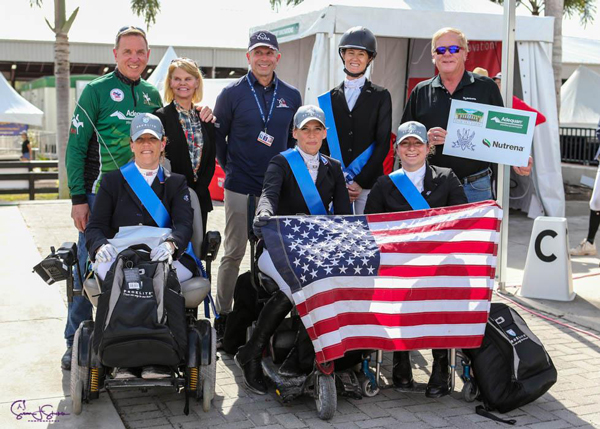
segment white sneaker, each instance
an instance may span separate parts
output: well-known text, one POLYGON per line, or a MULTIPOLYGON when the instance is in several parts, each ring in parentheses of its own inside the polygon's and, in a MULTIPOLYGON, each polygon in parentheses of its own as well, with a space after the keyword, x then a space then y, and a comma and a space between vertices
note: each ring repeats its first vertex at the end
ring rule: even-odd
POLYGON ((144 379, 160 379, 169 378, 171 375, 171 371, 169 367, 163 366, 143 366, 141 377, 144 379))
POLYGON ((569 250, 570 256, 579 256, 592 255, 592 256, 597 254, 597 250, 595 244, 589 243, 587 239, 583 239, 581 243, 576 247, 569 250))
POLYGON ((131 368, 117 368, 116 372, 114 376, 114 379, 121 380, 137 378, 137 376, 133 373, 131 368))

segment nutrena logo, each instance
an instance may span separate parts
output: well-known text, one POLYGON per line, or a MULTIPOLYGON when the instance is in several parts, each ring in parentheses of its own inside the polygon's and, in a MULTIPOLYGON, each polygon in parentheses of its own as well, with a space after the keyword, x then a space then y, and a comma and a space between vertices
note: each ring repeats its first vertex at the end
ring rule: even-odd
POLYGON ((488 113, 486 128, 491 129, 522 134, 527 134, 527 132, 529 121, 529 117, 507 113, 496 112, 491 110, 488 113))
POLYGON ((485 145, 489 148, 490 146, 491 148, 491 143, 488 139, 484 139, 483 138, 482 143, 485 145))

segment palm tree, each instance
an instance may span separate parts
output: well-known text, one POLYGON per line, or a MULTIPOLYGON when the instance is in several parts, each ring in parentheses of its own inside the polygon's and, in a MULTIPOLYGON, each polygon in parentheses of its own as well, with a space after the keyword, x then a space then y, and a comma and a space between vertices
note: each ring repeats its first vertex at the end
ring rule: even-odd
MULTIPOLYGON (((54 26, 46 19, 47 24, 55 35, 54 58, 55 66, 54 70, 56 85, 57 115, 57 131, 56 136, 59 165, 59 198, 69 198, 65 161, 65 156, 70 122, 69 111, 69 97, 70 75, 69 48, 68 33, 77 15, 79 8, 75 9, 67 19, 65 0, 54 0, 54 26)), ((155 22, 157 14, 160 10, 160 0, 131 0, 131 9, 137 16, 143 16, 148 27, 155 22)), ((32 7, 41 7, 44 0, 29 0, 32 7)))

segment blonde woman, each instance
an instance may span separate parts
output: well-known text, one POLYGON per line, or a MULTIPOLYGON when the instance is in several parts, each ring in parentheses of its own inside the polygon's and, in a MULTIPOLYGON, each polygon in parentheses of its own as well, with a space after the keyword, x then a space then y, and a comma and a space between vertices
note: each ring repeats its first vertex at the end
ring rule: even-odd
POLYGON ((200 118, 199 113, 194 105, 202 100, 203 90, 203 82, 200 69, 193 60, 186 58, 177 58, 170 64, 165 83, 164 102, 171 103, 155 112, 163 124, 168 141, 166 148, 166 156, 170 161, 172 171, 185 176, 189 188, 195 191, 199 198, 203 226, 206 231, 207 213, 213 209, 208 187, 214 174, 215 166, 215 152, 214 125, 210 122, 203 122, 200 118))

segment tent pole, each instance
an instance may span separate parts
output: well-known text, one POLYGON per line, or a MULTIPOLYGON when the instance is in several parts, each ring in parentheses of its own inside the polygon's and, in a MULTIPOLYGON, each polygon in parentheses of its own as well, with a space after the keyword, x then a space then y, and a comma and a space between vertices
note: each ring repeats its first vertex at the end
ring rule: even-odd
MULTIPOLYGON (((504 101, 506 107, 512 108, 514 65, 515 35, 516 16, 515 12, 516 4, 515 0, 504 0, 504 16, 502 50, 502 72, 501 91, 504 101)), ((498 192, 497 201, 503 210, 503 218, 501 228, 500 242, 498 256, 498 290, 505 291, 507 275, 508 234, 510 179, 510 165, 498 164, 498 192)))
POLYGON ((335 70, 337 55, 336 36, 334 32, 329 34, 329 69, 328 84, 328 88, 332 88, 336 85, 335 78, 336 75, 335 70))

